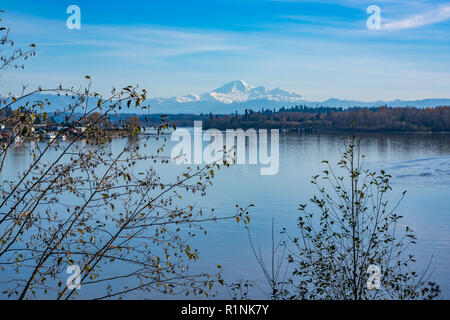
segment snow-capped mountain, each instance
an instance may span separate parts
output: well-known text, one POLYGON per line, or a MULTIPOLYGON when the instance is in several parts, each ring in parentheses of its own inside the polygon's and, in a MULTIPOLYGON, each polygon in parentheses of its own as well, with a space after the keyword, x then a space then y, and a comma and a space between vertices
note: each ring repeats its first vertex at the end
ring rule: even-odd
POLYGON ((254 87, 242 80, 236 80, 228 83, 216 89, 206 93, 198 95, 193 94, 180 97, 150 99, 151 111, 154 113, 189 113, 193 114, 206 113, 225 114, 234 113, 235 111, 242 112, 246 109, 260 110, 263 109, 278 109, 282 107, 291 107, 297 105, 303 105, 311 107, 325 106, 330 107, 377 107, 385 105, 392 107, 416 107, 420 108, 450 105, 450 99, 428 99, 408 101, 402 100, 365 102, 353 100, 345 100, 334 98, 321 102, 308 101, 304 99, 298 94, 285 91, 279 88, 273 89, 269 89, 263 86, 254 87))
MULTIPOLYGON (((205 114, 209 113, 218 114, 228 114, 236 112, 242 113, 246 109, 251 109, 257 111, 264 109, 278 109, 282 107, 289 108, 296 105, 303 105, 311 107, 325 106, 330 107, 378 107, 386 105, 390 107, 414 107, 421 108, 443 106, 450 106, 450 99, 428 99, 407 101, 403 100, 364 102, 353 100, 345 100, 333 98, 320 102, 316 102, 304 100, 301 95, 285 91, 279 88, 273 89, 269 89, 263 86, 254 87, 242 80, 236 80, 228 83, 216 89, 206 93, 200 94, 190 94, 185 96, 166 98, 155 98, 145 101, 150 104, 150 110, 145 109, 145 114, 149 111, 153 114, 205 114)), ((61 106, 66 106, 72 102, 70 97, 59 97, 54 95, 42 94, 41 99, 47 99, 51 102, 51 106, 46 107, 46 111, 51 112, 60 109, 61 106)), ((121 112, 136 112, 136 109, 130 110, 124 107, 121 112)), ((95 99, 91 99, 92 106, 96 105, 95 99)))
POLYGON ((284 102, 294 102, 303 101, 302 96, 295 93, 291 93, 280 89, 268 89, 263 86, 254 87, 241 80, 228 83, 223 86, 202 96, 206 98, 211 97, 216 100, 226 104, 245 102, 253 100, 266 99, 271 101, 284 102))
POLYGON ((264 100, 276 102, 295 103, 303 100, 301 95, 285 91, 278 88, 274 89, 269 89, 263 86, 254 87, 242 80, 236 80, 228 83, 210 92, 199 95, 188 95, 180 97, 162 98, 153 99, 151 102, 158 104, 177 103, 197 103, 201 102, 218 103, 230 105, 230 104, 248 102, 258 100, 264 100))

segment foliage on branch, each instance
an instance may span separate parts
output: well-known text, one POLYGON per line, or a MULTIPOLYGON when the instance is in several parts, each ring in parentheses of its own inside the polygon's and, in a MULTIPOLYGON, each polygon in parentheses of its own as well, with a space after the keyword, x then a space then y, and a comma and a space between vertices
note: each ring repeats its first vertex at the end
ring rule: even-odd
MULTIPOLYGON (((205 222, 221 219, 232 219, 249 222, 247 209, 237 206, 236 212, 224 217, 217 217, 213 211, 207 212, 185 202, 182 197, 191 192, 205 197, 208 186, 212 184, 215 170, 228 166, 228 162, 214 163, 202 166, 184 168, 167 177, 162 169, 171 159, 165 152, 167 132, 175 127, 164 121, 154 127, 155 135, 142 135, 139 121, 122 119, 131 133, 130 139, 117 149, 111 149, 111 137, 107 134, 111 117, 118 117, 123 108, 149 109, 146 104, 147 90, 129 86, 119 90, 113 89, 107 97, 92 89, 92 79, 86 75, 87 86, 80 88, 37 88, 31 91, 23 87, 20 95, 3 97, 0 102, 0 115, 10 134, 2 136, 0 155, 0 175, 2 188, 0 195, 0 270, 3 293, 8 297, 21 299, 42 298, 70 299, 79 294, 93 292, 96 298, 120 297, 137 290, 161 292, 167 294, 180 294, 208 295, 214 293, 213 284, 221 279, 220 274, 191 274, 190 265, 199 259, 200 253, 190 245, 190 239, 199 233, 206 233, 205 222), (32 141, 26 145, 29 155, 25 169, 17 175, 4 170, 15 160, 9 155, 17 143, 17 138, 30 136, 36 123, 48 123, 60 116, 65 117, 65 123, 72 128, 83 127, 67 140, 60 139, 65 133, 59 132, 49 141, 32 141), (44 92, 67 97, 71 102, 58 108, 58 112, 49 115, 45 109, 51 103, 47 100, 40 100, 44 92), (79 266, 81 291, 77 291, 66 283, 66 270, 69 265, 79 266), (99 288, 92 291, 85 289, 91 287, 99 288)), ((30 51, 14 50, 2 56, 0 71, 19 66, 20 61, 34 54, 35 45, 30 51)), ((8 29, 0 27, 2 47, 15 44, 8 38, 8 29)))

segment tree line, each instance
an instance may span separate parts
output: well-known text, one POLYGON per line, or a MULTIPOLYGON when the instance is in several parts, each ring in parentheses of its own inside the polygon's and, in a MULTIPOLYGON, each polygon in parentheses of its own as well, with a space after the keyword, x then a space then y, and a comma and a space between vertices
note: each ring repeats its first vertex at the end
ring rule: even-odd
POLYGON ((252 110, 245 110, 245 114, 236 114, 215 116, 211 115, 206 119, 204 127, 221 129, 236 128, 255 128, 303 130, 322 130, 326 131, 331 130, 382 131, 390 131, 437 132, 450 131, 450 106, 420 109, 411 107, 402 107, 390 108, 386 106, 375 108, 354 108, 346 109, 321 107, 317 108, 301 107, 297 106, 289 109, 283 108, 277 111, 263 110, 256 112, 252 110))

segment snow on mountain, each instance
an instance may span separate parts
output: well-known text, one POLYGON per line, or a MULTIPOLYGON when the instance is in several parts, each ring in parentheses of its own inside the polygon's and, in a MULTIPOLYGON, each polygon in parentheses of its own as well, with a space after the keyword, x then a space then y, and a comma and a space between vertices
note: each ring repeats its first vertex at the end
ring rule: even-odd
POLYGON ((200 96, 196 95, 186 95, 188 96, 181 97, 177 97, 175 98, 176 102, 181 103, 192 102, 199 101, 201 99, 200 96))
POLYGON ((251 91, 252 87, 244 81, 242 80, 236 80, 238 81, 233 81, 224 85, 217 89, 212 91, 214 92, 222 94, 236 93, 239 92, 247 92, 251 91))
MULTIPOLYGON (((154 114, 160 113, 171 114, 197 114, 204 113, 227 114, 233 113, 236 111, 241 113, 248 109, 258 111, 262 109, 278 109, 282 107, 288 108, 297 105, 303 105, 311 107, 317 107, 321 106, 346 108, 351 107, 379 107, 385 105, 392 107, 414 107, 421 108, 443 106, 450 106, 450 99, 428 99, 408 101, 402 100, 384 101, 364 102, 353 100, 345 100, 334 98, 321 102, 316 102, 304 100, 301 95, 285 91, 279 88, 273 89, 269 89, 263 86, 254 87, 242 80, 236 80, 228 83, 214 90, 200 95, 194 94, 179 97, 161 98, 155 98, 145 101, 150 104, 150 112, 154 114)), ((46 111, 51 112, 73 103, 70 97, 61 97, 46 94, 48 95, 40 95, 42 99, 47 99, 51 102, 51 106, 46 107, 46 111)), ((136 112, 136 109, 130 110, 124 108, 121 112, 136 112)), ((96 102, 91 100, 92 105, 95 106, 96 102)))
POLYGON ((226 84, 214 90, 199 96, 197 95, 191 95, 179 97, 165 98, 155 99, 159 102, 175 102, 179 103, 194 102, 199 102, 203 101, 208 102, 217 102, 226 104, 239 103, 255 100, 265 100, 281 102, 298 102, 303 100, 301 95, 294 93, 290 93, 280 89, 268 89, 262 86, 254 87, 242 80, 237 80, 226 84))

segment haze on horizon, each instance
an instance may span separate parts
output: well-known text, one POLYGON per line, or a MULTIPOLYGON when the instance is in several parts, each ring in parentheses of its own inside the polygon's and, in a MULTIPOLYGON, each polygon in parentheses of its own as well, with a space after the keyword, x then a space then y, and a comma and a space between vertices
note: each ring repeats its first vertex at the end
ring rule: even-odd
POLYGON ((2 0, 0 6, 6 13, 2 14, 3 26, 9 26, 17 47, 37 43, 37 55, 28 61, 25 70, 8 72, 0 81, 0 95, 19 90, 22 84, 31 86, 79 85, 84 82, 84 75, 89 74, 93 79, 95 88, 105 94, 110 88, 134 84, 150 89, 152 98, 179 96, 209 92, 235 79, 243 79, 252 84, 294 92, 311 101, 322 101, 332 98, 366 101, 403 99, 450 98, 450 1, 412 1, 384 0, 380 2, 348 0, 335 1, 275 0, 158 1, 116 3, 80 0, 73 3, 81 8, 82 30, 67 30, 66 25, 68 3, 46 1, 2 0), (367 6, 377 4, 381 7, 382 30, 367 30, 367 6))

